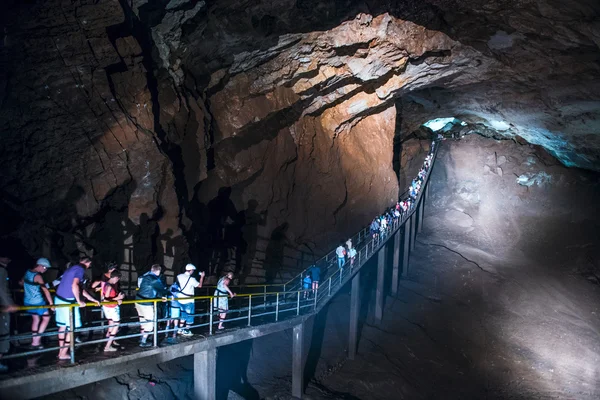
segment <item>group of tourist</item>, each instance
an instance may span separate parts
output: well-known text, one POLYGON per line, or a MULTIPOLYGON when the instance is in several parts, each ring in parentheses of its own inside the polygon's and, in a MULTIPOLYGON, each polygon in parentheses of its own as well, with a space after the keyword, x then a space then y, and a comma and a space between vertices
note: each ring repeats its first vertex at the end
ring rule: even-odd
MULTIPOLYGON (((87 306, 86 300, 102 308, 104 316, 108 323, 104 352, 109 353, 118 351, 120 346, 116 339, 121 319, 120 307, 125 296, 118 285, 122 275, 114 263, 108 265, 107 270, 90 284, 86 285, 85 272, 92 264, 91 257, 83 256, 77 262, 70 265, 60 277, 52 283, 55 288, 54 297, 50 292, 51 284, 44 282, 42 275, 53 266, 47 258, 39 258, 33 267, 27 270, 19 283, 23 287, 24 297, 24 306, 30 307, 26 311, 32 318, 31 327, 32 339, 29 350, 43 350, 42 337, 48 326, 53 310, 58 331, 59 360, 70 360, 70 344, 71 336, 66 331, 83 327, 80 308, 87 306), (63 305, 78 305, 75 307, 56 307, 63 305)), ((183 273, 177 275, 173 284, 168 288, 162 276, 163 267, 156 264, 151 266, 150 270, 138 278, 138 287, 135 306, 140 322, 141 332, 140 347, 149 347, 148 338, 154 329, 156 318, 166 320, 167 342, 174 342, 178 334, 185 336, 193 336, 191 329, 194 323, 195 310, 194 289, 202 287, 206 275, 200 271, 199 280, 193 276, 196 268, 193 264, 187 264, 183 273), (154 300, 170 301, 167 307, 160 307, 163 315, 155 315, 154 300)), ((0 358, 10 350, 10 318, 8 314, 18 309, 13 300, 7 283, 8 277, 7 267, 11 261, 8 257, 0 257, 0 358)), ((218 329, 224 329, 223 324, 229 309, 228 300, 236 295, 228 288, 233 279, 233 273, 229 272, 218 281, 212 305, 219 315, 218 329)), ((0 362, 0 372, 5 372, 8 367, 0 362)))
MULTIPOLYGON (((52 266, 47 258, 39 258, 33 267, 27 270, 20 283, 24 290, 24 305, 30 307, 26 312, 32 316, 31 328, 32 338, 30 349, 43 349, 42 337, 50 321, 50 312, 54 311, 56 324, 58 328, 59 360, 69 360, 70 336, 66 331, 82 327, 80 308, 86 306, 85 299, 101 307, 108 324, 104 352, 111 353, 119 350, 120 346, 116 340, 121 318, 120 307, 125 296, 118 285, 122 275, 115 264, 110 264, 104 274, 86 287, 85 271, 90 268, 92 261, 91 257, 83 256, 51 284, 57 289, 53 298, 50 292, 50 284, 46 284, 42 276, 52 266), (56 307, 63 305, 78 305, 75 307, 56 307)), ((154 329, 157 318, 165 321, 168 342, 176 341, 177 335, 192 336, 195 314, 194 290, 203 286, 205 274, 200 272, 198 280, 194 275, 197 266, 187 263, 184 272, 178 275, 171 286, 167 287, 162 275, 162 265, 154 264, 148 272, 139 277, 135 308, 139 317, 141 332, 140 347, 151 347, 148 338, 154 329), (170 303, 165 307, 156 307, 154 302, 158 299, 170 303), (155 313, 160 308, 162 317, 155 313)), ((432 163, 435 141, 417 176, 412 181, 408 191, 409 196, 401 200, 381 215, 375 217, 370 225, 370 231, 374 240, 380 240, 390 233, 394 224, 413 208, 432 163)), ((9 292, 7 267, 12 260, 0 256, 0 372, 6 371, 7 367, 1 363, 2 355, 9 351, 10 319, 8 313, 18 310, 9 292)), ((218 329, 222 329, 229 307, 228 300, 236 295, 228 288, 233 279, 233 273, 229 272, 218 281, 211 307, 219 313, 218 329)), ((341 241, 335 251, 338 269, 341 274, 346 265, 354 266, 357 251, 351 238, 345 242, 341 241)), ((305 299, 315 294, 319 286, 321 270, 315 263, 300 276, 305 299)))

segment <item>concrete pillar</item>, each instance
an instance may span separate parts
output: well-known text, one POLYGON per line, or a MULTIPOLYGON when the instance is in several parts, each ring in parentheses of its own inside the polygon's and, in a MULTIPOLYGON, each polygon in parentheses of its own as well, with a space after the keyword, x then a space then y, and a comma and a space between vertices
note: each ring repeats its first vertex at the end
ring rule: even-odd
POLYGON ((303 396, 304 376, 304 351, 303 347, 304 343, 304 322, 293 327, 293 347, 292 351, 293 355, 292 366, 292 396, 302 399, 303 396))
POLYGON ((417 212, 418 212, 419 216, 419 222, 418 226, 417 233, 421 233, 423 224, 424 212, 425 200, 425 196, 423 196, 421 200, 419 208, 417 212))
POLYGON ((398 291, 399 270, 400 258, 400 242, 401 230, 398 230, 395 234, 394 240, 393 257, 393 268, 392 275, 391 292, 393 296, 396 296, 398 291))
POLYGON ((360 309, 360 272, 353 277, 352 282, 350 312, 349 340, 348 357, 350 360, 354 360, 356 355, 358 342, 358 324, 360 309))
POLYGON ((415 231, 415 227, 418 210, 416 210, 413 214, 410 219, 410 250, 413 251, 415 247, 415 241, 416 237, 415 236, 416 232, 415 231))
POLYGON ((402 277, 406 278, 408 276, 409 266, 410 239, 410 223, 411 225, 410 219, 405 222, 403 229, 403 242, 402 265, 402 277))
POLYGON ((213 348, 200 352, 194 354, 194 391, 195 399, 200 400, 216 400, 216 379, 217 357, 217 348, 213 348))
POLYGON ((375 315, 376 323, 381 323, 383 316, 383 311, 384 291, 385 287, 384 283, 385 277, 385 268, 387 244, 379 250, 378 255, 377 282, 376 290, 375 309, 375 315))

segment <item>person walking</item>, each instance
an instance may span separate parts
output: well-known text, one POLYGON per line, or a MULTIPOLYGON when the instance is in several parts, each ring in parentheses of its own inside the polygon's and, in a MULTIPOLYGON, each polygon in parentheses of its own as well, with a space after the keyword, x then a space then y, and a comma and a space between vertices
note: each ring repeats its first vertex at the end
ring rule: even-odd
MULTIPOLYGON (((162 299, 162 301, 166 301, 170 293, 160 278, 162 272, 162 268, 159 264, 154 264, 149 271, 140 278, 138 292, 136 296, 136 300, 162 299)), ((153 301, 135 303, 136 310, 139 316, 141 327, 142 336, 139 346, 143 348, 153 346, 147 340, 149 334, 153 332, 155 316, 153 301)))
POLYGON ((99 302, 81 286, 84 280, 85 270, 91 267, 92 261, 88 256, 82 256, 78 263, 68 268, 64 273, 56 291, 54 302, 54 306, 78 304, 78 307, 73 307, 73 312, 74 326, 71 326, 70 315, 69 311, 71 307, 56 307, 55 314, 56 325, 58 326, 59 349, 58 360, 69 360, 69 346, 70 340, 69 335, 66 335, 66 329, 73 330, 81 327, 81 321, 80 308, 86 306, 86 303, 82 300, 82 296, 99 306, 99 302))
POLYGON ((312 285, 312 281, 311 274, 308 272, 304 274, 304 277, 302 282, 303 292, 303 299, 307 299, 309 297, 310 291, 312 285))
POLYGON ((10 317, 9 313, 15 312, 17 308, 12 299, 8 285, 8 273, 7 268, 11 261, 9 257, 0 256, 0 372, 8 372, 8 367, 1 362, 3 355, 7 353, 10 349, 10 342, 9 338, 10 332, 10 317))
POLYGON ((343 242, 340 242, 339 246, 337 247, 335 251, 337 256, 339 270, 342 270, 345 263, 345 261, 346 251, 344 247, 343 242))
POLYGON ((119 350, 112 345, 119 346, 119 345, 115 340, 116 335, 118 332, 120 320, 120 305, 125 296, 124 293, 120 292, 117 285, 122 275, 120 271, 112 268, 109 280, 101 283, 101 298, 102 302, 117 302, 117 304, 106 304, 102 306, 103 313, 108 322, 108 330, 106 335, 108 339, 103 352, 114 352, 119 350))
MULTIPOLYGON (((200 272, 200 281, 196 280, 192 275, 196 269, 195 265, 191 264, 187 264, 185 268, 185 273, 180 274, 176 277, 177 289, 175 290, 171 290, 178 303, 181 316, 179 322, 179 328, 178 333, 184 336, 193 336, 193 334, 190 330, 190 327, 194 324, 195 302, 193 298, 195 288, 201 288, 204 280, 205 274, 204 272, 200 272)), ((176 320, 175 316, 171 315, 171 319, 176 320)))
POLYGON ((221 278, 218 282, 217 287, 214 293, 215 298, 213 300, 213 307, 218 309, 219 315, 219 323, 218 328, 219 330, 224 329, 223 324, 227 314, 228 310, 228 299, 227 294, 232 298, 237 295, 230 290, 229 285, 233 279, 233 273, 229 271, 226 275, 221 278))
POLYGON ((312 290, 315 295, 317 291, 319 286, 320 278, 320 268, 315 264, 313 264, 309 269, 310 275, 311 273, 312 285, 312 290))
POLYGON ((357 254, 356 248, 352 247, 348 249, 348 255, 350 262, 350 267, 352 268, 354 266, 355 258, 357 254))
MULTIPOLYGON (((54 311, 52 297, 44 282, 42 275, 47 269, 51 268, 51 264, 49 260, 45 258, 39 258, 36 262, 35 266, 27 271, 22 279, 19 283, 24 287, 24 306, 42 306, 49 305, 54 311)), ((32 328, 31 326, 32 338, 31 349, 43 349, 42 340, 41 335, 45 332, 50 320, 50 313, 48 308, 29 309, 26 312, 32 316, 32 328)))

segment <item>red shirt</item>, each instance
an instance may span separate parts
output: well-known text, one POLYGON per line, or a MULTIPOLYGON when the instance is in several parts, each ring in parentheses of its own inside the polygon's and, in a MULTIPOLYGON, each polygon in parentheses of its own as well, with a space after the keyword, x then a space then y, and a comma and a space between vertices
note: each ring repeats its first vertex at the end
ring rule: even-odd
MULTIPOLYGON (((112 301, 118 294, 114 287, 110 284, 106 282, 102 282, 102 296, 105 302, 106 301, 112 301)), ((109 308, 113 308, 117 307, 117 304, 113 304, 111 305, 104 305, 104 306, 109 308)))

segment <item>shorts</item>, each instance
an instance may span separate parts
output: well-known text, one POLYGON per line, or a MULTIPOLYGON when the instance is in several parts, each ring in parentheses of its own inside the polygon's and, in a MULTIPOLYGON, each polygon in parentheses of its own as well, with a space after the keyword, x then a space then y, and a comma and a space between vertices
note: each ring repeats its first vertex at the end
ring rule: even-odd
POLYGON ((114 322, 120 322, 120 308, 119 306, 113 307, 109 307, 103 306, 102 309, 105 318, 114 322))
POLYGON ((305 284, 307 283, 303 284, 303 289, 307 289, 311 288, 312 285, 310 284, 305 284))
POLYGON ((179 319, 181 315, 181 310, 180 305, 177 301, 173 300, 170 305, 170 319, 175 320, 179 319))
MULTIPOLYGON (((37 308, 39 309, 35 309, 27 310, 26 313, 33 315, 38 315, 40 316, 45 314, 48 315, 49 313, 48 314, 49 309, 47 308, 37 308)), ((27 306, 44 306, 47 304, 46 303, 42 301, 42 302, 37 304, 33 304, 25 302, 24 305, 27 306)))
POLYGON ((191 325, 193 325, 194 321, 195 306, 195 302, 191 302, 187 303, 179 303, 180 305, 181 315, 180 319, 185 320, 186 324, 191 325))
MULTIPOLYGON (((57 326, 66 326, 67 328, 71 328, 70 324, 69 311, 70 307, 57 307, 55 310, 55 320, 57 326)), ((82 327, 81 320, 80 310, 78 306, 76 306, 71 308, 73 309, 75 329, 82 327)), ((67 301, 61 299, 57 297, 54 298, 54 303, 56 306, 60 305, 69 304, 76 304, 75 299, 67 301)))
POLYGON ((142 305, 136 302, 135 307, 140 319, 140 323, 141 327, 144 332, 152 332, 154 327, 154 309, 153 305, 142 305))

